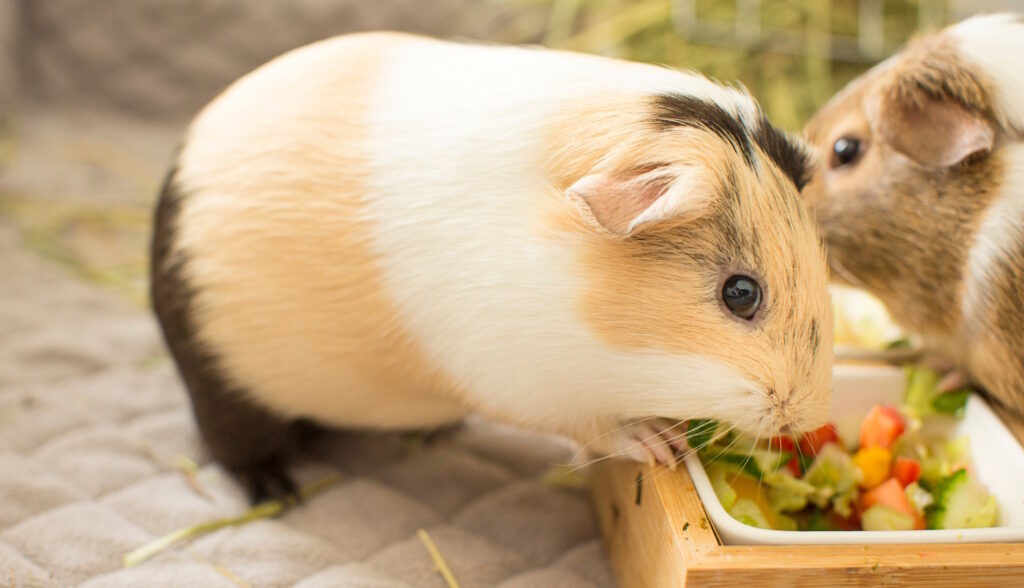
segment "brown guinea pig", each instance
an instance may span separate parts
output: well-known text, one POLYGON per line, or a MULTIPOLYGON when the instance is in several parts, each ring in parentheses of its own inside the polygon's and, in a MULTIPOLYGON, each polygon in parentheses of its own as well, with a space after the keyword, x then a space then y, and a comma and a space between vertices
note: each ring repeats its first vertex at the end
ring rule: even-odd
POLYGON ((911 42, 905 50, 855 80, 821 109, 805 128, 805 135, 820 149, 825 160, 804 192, 826 236, 833 280, 868 289, 885 303, 896 322, 919 336, 926 348, 952 361, 999 401, 1024 412, 1024 146, 1020 142, 1024 128, 1024 70, 1017 61, 1024 51, 1024 21, 1020 15, 978 16, 911 42))

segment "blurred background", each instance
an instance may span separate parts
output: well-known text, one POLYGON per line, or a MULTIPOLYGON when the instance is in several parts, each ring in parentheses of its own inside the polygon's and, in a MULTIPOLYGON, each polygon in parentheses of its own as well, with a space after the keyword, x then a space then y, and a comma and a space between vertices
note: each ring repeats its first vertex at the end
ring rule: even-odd
POLYGON ((234 79, 283 51, 332 35, 358 30, 396 29, 454 38, 530 43, 694 69, 723 81, 739 80, 758 97, 777 124, 794 131, 843 84, 899 47, 916 31, 935 28, 977 12, 1024 9, 1024 0, 361 0, 133 0, 0 0, 0 222, 9 233, 8 242, 59 264, 82 279, 109 287, 138 305, 145 305, 145 258, 150 208, 160 179, 183 127, 194 112, 234 79))

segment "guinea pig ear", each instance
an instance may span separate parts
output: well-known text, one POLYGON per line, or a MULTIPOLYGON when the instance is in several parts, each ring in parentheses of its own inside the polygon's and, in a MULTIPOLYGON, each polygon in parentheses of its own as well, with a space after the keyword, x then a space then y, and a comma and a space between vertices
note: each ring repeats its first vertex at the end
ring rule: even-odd
POLYGON ((710 191, 699 179, 694 168, 682 166, 661 166, 653 169, 628 171, 611 173, 603 172, 592 173, 581 178, 568 188, 567 195, 574 207, 587 222, 599 230, 620 236, 632 235, 649 226, 669 220, 687 220, 700 216, 710 201, 710 191))
POLYGON ((968 108, 953 99, 946 99, 929 96, 919 97, 899 96, 892 92, 869 97, 865 103, 865 110, 874 134, 891 147, 925 167, 936 169, 953 166, 975 154, 990 152, 993 146, 995 133, 991 124, 981 112, 968 108))

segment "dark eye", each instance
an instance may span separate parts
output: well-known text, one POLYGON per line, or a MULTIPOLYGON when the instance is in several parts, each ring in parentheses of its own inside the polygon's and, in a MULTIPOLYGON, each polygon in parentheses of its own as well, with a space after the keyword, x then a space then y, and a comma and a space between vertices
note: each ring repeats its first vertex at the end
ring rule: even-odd
POLYGON ((750 321, 754 317, 761 303, 762 293, 759 284, 751 277, 740 275, 734 275, 727 279, 722 290, 722 300, 733 315, 750 321))
POLYGON ((855 161, 860 153, 861 148, 861 144, 860 140, 850 137, 844 137, 837 139, 833 146, 833 150, 832 167, 838 167, 850 164, 855 161))

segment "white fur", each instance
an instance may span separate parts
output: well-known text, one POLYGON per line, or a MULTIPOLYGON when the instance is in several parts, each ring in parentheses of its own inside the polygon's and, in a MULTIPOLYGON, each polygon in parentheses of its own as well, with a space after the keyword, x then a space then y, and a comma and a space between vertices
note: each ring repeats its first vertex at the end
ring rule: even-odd
POLYGON ((375 220, 377 250, 384 261, 387 281, 410 328, 431 357, 470 394, 475 407, 537 426, 564 430, 567 419, 688 415, 698 413, 738 420, 736 398, 758 389, 734 368, 699 356, 681 357, 654 352, 616 352, 597 340, 578 319, 575 303, 581 279, 571 242, 561 242, 544 233, 540 195, 562 198, 542 183, 543 123, 566 97, 675 90, 707 97, 739 109, 751 108, 748 98, 699 78, 648 66, 624 65, 594 58, 507 48, 465 48, 446 43, 404 48, 388 68, 375 94, 371 130, 372 195, 367 205, 375 220))
POLYGON ((1001 191, 989 207, 978 229, 977 237, 968 259, 967 274, 963 304, 964 318, 969 321, 974 317, 974 309, 980 310, 982 297, 988 289, 988 276, 996 262, 1007 254, 1007 247, 1018 246, 1024 239, 1024 144, 1012 144, 1001 149, 996 156, 1002 158, 1006 170, 1001 191))
MULTIPOLYGON (((1024 49, 1024 16, 1012 14, 995 14, 972 17, 953 26, 947 31, 955 40, 962 56, 979 67, 994 85, 993 113, 1000 124, 1012 134, 1024 132, 1024 71, 1019 62, 1024 49)), ((966 320, 973 320, 987 289, 988 275, 996 262, 1005 255, 1008 247, 1019 244, 1024 237, 1024 145, 1012 143, 1000 149, 996 156, 1003 158, 1005 173, 1000 194, 989 207, 978 230, 975 244, 970 251, 962 309, 966 320)))
POLYGON ((957 42, 960 53, 969 61, 978 65, 994 84, 993 108, 996 119, 1006 128, 1024 134, 1024 69, 1021 65, 1021 59, 1024 54, 1024 15, 1012 14, 993 14, 969 18, 951 27, 948 32, 957 42))

